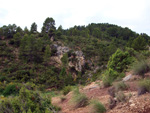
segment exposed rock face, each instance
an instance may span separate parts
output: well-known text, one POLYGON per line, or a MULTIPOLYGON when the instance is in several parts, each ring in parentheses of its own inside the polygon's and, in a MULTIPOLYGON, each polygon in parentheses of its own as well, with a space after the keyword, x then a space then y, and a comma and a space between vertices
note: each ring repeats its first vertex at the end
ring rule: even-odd
POLYGON ((65 53, 69 52, 70 49, 69 48, 64 46, 65 47, 59 46, 57 48, 57 56, 63 55, 65 53))
MULTIPOLYGON (((85 64, 85 59, 82 51, 74 51, 76 52, 72 52, 70 57, 69 58, 68 66, 71 68, 73 68, 77 71, 81 72, 82 71, 85 64)), ((71 49, 65 46, 57 45, 58 44, 54 44, 53 43, 52 48, 56 49, 56 56, 54 57, 58 57, 54 59, 59 59, 58 63, 59 62, 60 64, 61 59, 65 53, 68 53, 71 49)))
POLYGON ((68 66, 69 64, 69 67, 74 67, 76 71, 77 71, 81 72, 83 68, 83 67, 85 64, 85 59, 82 51, 75 51, 74 54, 75 52, 75 56, 72 56, 68 59, 70 59, 68 66))

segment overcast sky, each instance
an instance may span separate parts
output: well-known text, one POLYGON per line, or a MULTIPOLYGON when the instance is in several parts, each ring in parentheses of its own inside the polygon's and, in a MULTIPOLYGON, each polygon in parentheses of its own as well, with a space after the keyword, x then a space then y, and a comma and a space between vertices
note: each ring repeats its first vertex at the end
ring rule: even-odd
POLYGON ((15 24, 23 28, 23 30, 26 25, 29 29, 31 25, 35 21, 38 26, 38 30, 40 31, 44 21, 47 17, 53 17, 56 23, 56 28, 60 25, 62 25, 64 29, 71 27, 75 25, 87 25, 90 23, 106 23, 115 24, 123 27, 127 27, 138 33, 145 33, 149 35, 150 35, 150 0, 0 0, 0 27, 4 26, 2 25, 15 24))

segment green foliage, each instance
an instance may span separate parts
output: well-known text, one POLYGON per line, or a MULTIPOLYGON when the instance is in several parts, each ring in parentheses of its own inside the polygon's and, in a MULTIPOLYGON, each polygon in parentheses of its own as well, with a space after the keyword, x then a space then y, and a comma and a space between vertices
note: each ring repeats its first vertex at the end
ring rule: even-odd
POLYGON ((138 84, 139 88, 146 90, 143 92, 147 93, 145 92, 150 92, 150 79, 145 79, 140 81, 139 82, 138 84))
POLYGON ((15 84, 10 84, 7 86, 6 87, 3 92, 3 95, 6 96, 11 95, 15 95, 19 93, 19 89, 17 85, 15 84))
POLYGON ((121 72, 125 70, 126 68, 127 70, 128 65, 130 65, 133 61, 133 59, 126 50, 126 52, 124 52, 119 49, 110 57, 108 64, 108 69, 110 69, 114 70, 118 72, 121 72))
POLYGON ((72 87, 71 86, 67 86, 63 88, 63 94, 65 95, 69 93, 72 89, 72 87))
MULTIPOLYGON (((36 23, 32 23, 30 30, 26 27, 23 31, 18 25, 18 28, 15 24, 1 27, 0 30, 0 65, 0 71, 3 75, 0 78, 1 83, 18 82, 33 82, 37 85, 40 86, 39 89, 52 88, 56 88, 61 89, 66 86, 70 85, 74 85, 78 83, 84 84, 88 77, 86 71, 92 69, 93 69, 99 65, 101 71, 108 67, 107 74, 103 77, 103 81, 106 87, 107 86, 111 85, 114 80, 122 77, 121 72, 125 70, 132 61, 131 55, 139 59, 144 58, 148 58, 150 55, 150 51, 135 51, 131 45, 140 41, 133 41, 134 39, 137 40, 138 34, 132 31, 128 28, 122 28, 118 26, 109 24, 95 24, 93 23, 86 26, 75 26, 71 28, 64 30, 61 25, 56 31, 55 24, 55 20, 52 18, 46 18, 43 24, 42 30, 41 34, 37 32, 37 27, 36 23), (53 64, 56 62, 50 60, 52 56, 56 56, 57 49, 55 48, 50 49, 54 43, 55 44, 69 47, 73 51, 65 54, 62 58, 62 67, 55 67, 53 64), (83 65, 83 69, 81 73, 76 72, 76 71, 68 66, 69 60, 73 60, 73 63, 76 63, 77 59, 68 57, 73 56, 74 51, 82 51, 85 59, 85 68, 83 65), (127 44, 128 48, 127 52, 116 52, 113 59, 111 56, 109 63, 108 62, 110 56, 119 48, 123 50, 127 44), (50 39, 52 35, 55 40, 51 43, 50 39), (73 76, 75 72, 77 76, 73 76)), ((140 34, 141 37, 148 41, 150 37, 145 34, 140 34)), ((25 88, 35 90, 36 88, 29 83, 25 88)), ((93 75, 92 80, 96 80, 101 73, 97 73, 93 75)), ((2 85, 0 89, 2 93, 6 86, 2 85)))
POLYGON ((134 63, 132 68, 133 70, 133 72, 134 74, 144 76, 145 73, 149 71, 150 71, 150 65, 148 61, 144 60, 137 62, 134 63))
POLYGON ((37 24, 34 22, 31 26, 30 32, 32 33, 36 33, 37 31, 37 24))
POLYGON ((75 108, 84 107, 87 105, 88 105, 89 102, 87 101, 89 101, 85 94, 80 93, 78 87, 76 90, 75 88, 72 99, 75 105, 75 108))
POLYGON ((0 111, 4 113, 5 112, 11 111, 9 112, 13 113, 28 112, 42 113, 46 113, 45 112, 48 108, 49 110, 47 111, 52 112, 56 112, 57 109, 51 104, 51 102, 50 98, 46 97, 39 96, 41 95, 37 92, 32 91, 27 89, 23 87, 22 87, 20 91, 19 92, 19 96, 18 96, 14 98, 7 98, 6 100, 2 101, 0 101, 1 105, 0 103, 0 111))
POLYGON ((105 113, 106 111, 106 109, 102 103, 97 100, 95 100, 92 102, 93 106, 92 112, 95 113, 105 113))
POLYGON ((47 45, 44 53, 44 60, 45 62, 49 62, 49 61, 51 54, 51 50, 49 45, 47 45))
POLYGON ((147 41, 146 43, 145 37, 144 39, 140 34, 140 36, 133 40, 132 46, 135 50, 139 51, 140 50, 145 50, 147 45, 147 41))
POLYGON ((124 74, 122 73, 118 73, 118 72, 114 70, 109 68, 109 70, 107 69, 104 73, 103 75, 102 73, 102 79, 104 87, 108 87, 112 85, 112 83, 114 80, 118 80, 122 78, 123 76, 124 78, 124 74))
POLYGON ((0 76, 0 82, 2 82, 6 80, 7 80, 6 76, 0 76))
POLYGON ((108 87, 112 85, 113 80, 112 77, 111 78, 107 72, 106 73, 102 75, 102 79, 104 87, 108 87))
POLYGON ((61 59, 62 62, 64 66, 67 66, 68 64, 68 54, 66 52, 61 59))
POLYGON ((13 25, 9 24, 8 26, 4 26, 2 27, 3 31, 3 36, 5 36, 7 38, 13 38, 13 36, 16 32, 16 28, 18 27, 14 24, 13 25))
POLYGON ((52 18, 48 18, 50 17, 46 18, 46 19, 43 24, 42 31, 43 34, 48 33, 51 29, 55 29, 55 20, 52 18))
POLYGON ((21 40, 21 44, 19 50, 20 54, 20 58, 23 59, 28 62, 34 62, 38 63, 42 61, 41 54, 42 47, 42 43, 40 39, 37 39, 33 36, 35 35, 30 35, 30 36, 26 34, 21 40))
POLYGON ((22 37, 20 33, 18 32, 13 36, 14 42, 15 47, 19 47, 20 46, 20 42, 22 37))

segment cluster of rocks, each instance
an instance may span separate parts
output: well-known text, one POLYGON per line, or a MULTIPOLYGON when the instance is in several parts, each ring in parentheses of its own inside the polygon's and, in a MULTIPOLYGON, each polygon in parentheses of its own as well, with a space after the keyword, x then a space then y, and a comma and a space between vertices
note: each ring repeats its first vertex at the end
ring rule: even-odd
MULTIPOLYGON (((77 71, 81 72, 83 68, 83 67, 85 64, 85 58, 82 51, 76 51, 72 52, 68 59, 69 59, 68 66, 71 68, 73 68, 77 71)), ((55 57, 58 57, 54 59, 59 59, 59 61, 60 61, 64 54, 69 52, 72 50, 68 47, 56 44, 54 44, 53 43, 52 48, 56 50, 55 57)))

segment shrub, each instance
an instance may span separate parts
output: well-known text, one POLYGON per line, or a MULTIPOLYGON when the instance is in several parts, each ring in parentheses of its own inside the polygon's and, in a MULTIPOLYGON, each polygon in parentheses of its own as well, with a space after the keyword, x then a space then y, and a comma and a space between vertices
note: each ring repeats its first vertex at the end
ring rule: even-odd
POLYGON ((145 38, 141 35, 139 36, 133 40, 132 44, 132 48, 133 48, 138 51, 142 50, 146 50, 147 48, 147 43, 145 38))
POLYGON ((127 89, 128 87, 125 83, 121 81, 122 82, 118 82, 118 83, 114 85, 116 91, 120 91, 121 90, 122 91, 127 89))
POLYGON ((141 95, 147 92, 150 92, 150 79, 145 79, 147 80, 141 80, 138 84, 139 88, 138 89, 138 95, 141 95))
POLYGON ((94 113, 102 113, 106 112, 106 109, 102 103, 96 100, 95 100, 92 102, 93 106, 93 110, 92 113, 94 110, 94 113))
POLYGON ((88 99, 85 94, 80 93, 79 90, 80 89, 76 89, 75 91, 74 89, 73 100, 74 104, 75 102, 75 108, 83 107, 87 105, 88 105, 88 99))
POLYGON ((116 97, 118 102, 125 102, 126 101, 126 97, 124 93, 122 91, 118 91, 120 92, 116 93, 116 97))
POLYGON ((143 61, 136 62, 133 66, 133 73, 139 75, 144 76, 145 73, 149 71, 150 71, 150 63, 149 65, 148 61, 142 60, 143 61))
POLYGON ((119 49, 110 57, 110 58, 108 62, 108 70, 109 68, 118 72, 121 72, 125 70, 126 68, 127 70, 128 65, 130 65, 133 61, 133 59, 127 51, 125 52, 124 52, 119 49))
POLYGON ((19 90, 17 85, 15 84, 10 84, 7 86, 6 87, 3 92, 3 95, 6 96, 11 95, 15 95, 19 93, 19 90))
POLYGON ((7 80, 6 76, 1 76, 0 78, 0 82, 2 82, 6 80, 7 80))
POLYGON ((111 86, 113 81, 111 77, 107 74, 107 73, 103 75, 102 79, 104 87, 108 87, 111 86))
POLYGON ((35 84, 31 82, 27 82, 25 85, 25 87, 29 90, 33 90, 37 87, 36 86, 35 84))
POLYGON ((72 89, 71 86, 67 86, 63 88, 63 94, 65 95, 69 93, 72 89))
POLYGON ((51 99, 46 97, 43 97, 37 92, 29 90, 23 87, 22 87, 19 92, 19 96, 18 96, 11 98, 12 97, 8 98, 4 99, 6 100, 0 101, 0 111, 3 113, 21 113, 23 112, 28 113, 30 111, 32 113, 32 112, 37 113, 45 113, 47 110, 47 113, 55 112, 59 109, 55 107, 51 104, 51 99))

